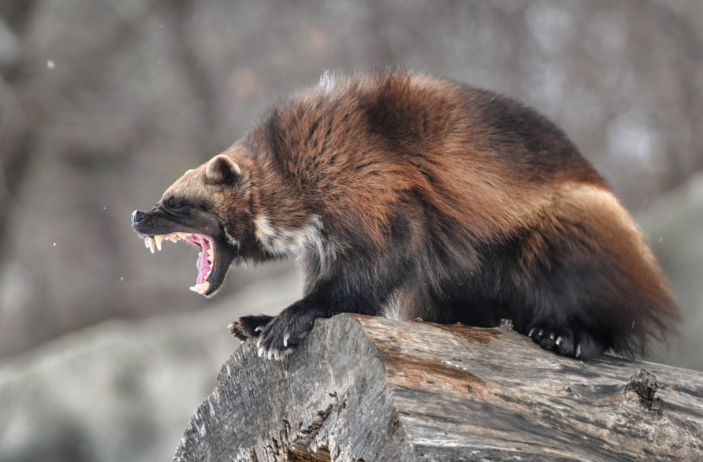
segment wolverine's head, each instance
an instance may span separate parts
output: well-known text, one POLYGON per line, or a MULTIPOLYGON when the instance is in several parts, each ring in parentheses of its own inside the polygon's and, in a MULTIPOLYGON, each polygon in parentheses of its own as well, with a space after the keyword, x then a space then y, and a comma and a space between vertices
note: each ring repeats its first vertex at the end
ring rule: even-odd
POLYGON ((190 289, 206 296, 211 296, 221 287, 230 264, 237 259, 250 257, 242 254, 242 243, 253 237, 251 212, 248 205, 250 201, 250 172, 225 153, 219 155, 197 168, 187 172, 167 189, 158 203, 150 211, 135 210, 132 214, 132 225, 135 231, 145 239, 145 244, 153 253, 155 248, 161 249, 163 240, 185 240, 197 246, 200 253, 197 263, 198 273, 196 284, 190 289))

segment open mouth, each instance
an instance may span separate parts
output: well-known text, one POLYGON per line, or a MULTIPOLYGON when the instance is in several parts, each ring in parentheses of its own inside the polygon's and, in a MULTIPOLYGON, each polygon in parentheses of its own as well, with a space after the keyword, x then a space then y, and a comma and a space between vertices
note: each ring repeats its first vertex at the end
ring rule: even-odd
POLYGON ((176 243, 180 240, 185 240, 197 246, 199 250, 199 256, 197 261, 198 275, 195 285, 189 288, 193 291, 203 295, 207 295, 211 287, 211 283, 210 279, 215 266, 215 246, 214 239, 207 235, 195 233, 175 232, 164 235, 154 235, 153 237, 145 236, 145 245, 153 254, 156 248, 161 251, 163 240, 169 240, 176 243))

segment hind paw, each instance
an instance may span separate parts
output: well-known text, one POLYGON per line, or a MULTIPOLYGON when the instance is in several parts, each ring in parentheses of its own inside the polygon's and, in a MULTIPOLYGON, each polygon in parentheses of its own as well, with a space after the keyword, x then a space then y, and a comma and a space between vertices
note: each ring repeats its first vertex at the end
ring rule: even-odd
POLYGON ((530 329, 527 334, 536 343, 546 350, 553 351, 560 355, 573 357, 579 359, 586 360, 600 355, 606 350, 606 346, 595 339, 593 335, 585 330, 578 330, 546 324, 536 323, 530 329))
POLYGON ((529 330, 528 335, 536 343, 546 350, 553 351, 561 355, 579 358, 582 352, 580 346, 574 342, 574 338, 572 330, 536 324, 529 330))

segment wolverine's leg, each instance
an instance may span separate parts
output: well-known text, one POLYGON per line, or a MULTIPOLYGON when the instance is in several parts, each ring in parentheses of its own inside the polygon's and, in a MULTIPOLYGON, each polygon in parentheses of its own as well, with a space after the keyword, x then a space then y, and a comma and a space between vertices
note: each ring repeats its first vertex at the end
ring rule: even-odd
POLYGON ((399 284, 402 271, 378 271, 378 266, 372 270, 358 270, 352 275, 347 267, 325 281, 312 286, 305 297, 284 310, 263 328, 258 340, 260 355, 267 354, 270 358, 279 357, 282 352, 292 352, 292 348, 299 344, 305 336, 313 327, 315 319, 322 317, 330 317, 343 312, 373 315, 380 315, 383 305, 393 291, 399 284))
POLYGON ((423 227, 416 225, 422 220, 421 207, 412 197, 404 197, 392 206, 396 208, 390 216, 383 244, 377 242, 378 237, 358 236, 356 240, 345 242, 344 252, 323 262, 312 253, 305 262, 308 284, 304 298, 284 310, 265 327, 258 339, 261 353, 272 357, 297 345, 313 326, 316 318, 333 316, 345 312, 377 316, 382 314, 382 310, 392 294, 399 289, 414 270, 417 274, 417 262, 421 260, 417 253, 427 248, 428 244, 423 241, 423 227))

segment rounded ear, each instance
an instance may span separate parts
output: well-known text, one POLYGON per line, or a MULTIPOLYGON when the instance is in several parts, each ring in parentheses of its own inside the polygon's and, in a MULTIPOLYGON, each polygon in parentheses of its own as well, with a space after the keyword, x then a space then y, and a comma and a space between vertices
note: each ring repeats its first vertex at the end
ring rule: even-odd
POLYGON ((238 164, 223 154, 216 156, 208 162, 205 173, 208 180, 216 184, 233 185, 237 180, 241 174, 241 170, 238 164))

